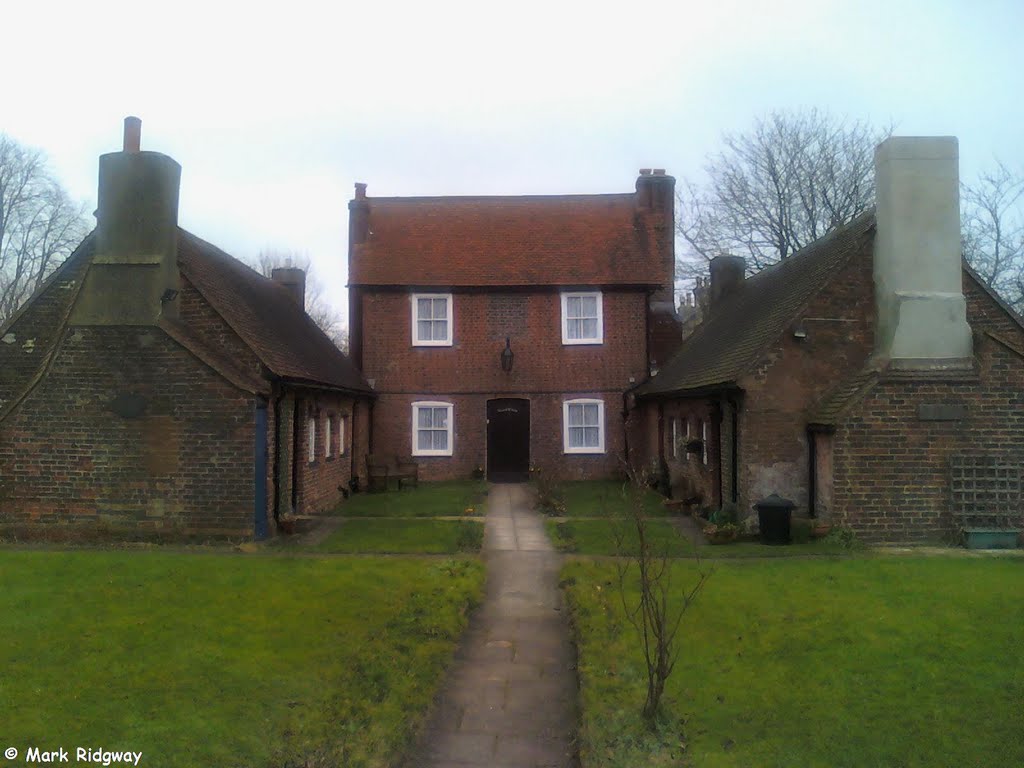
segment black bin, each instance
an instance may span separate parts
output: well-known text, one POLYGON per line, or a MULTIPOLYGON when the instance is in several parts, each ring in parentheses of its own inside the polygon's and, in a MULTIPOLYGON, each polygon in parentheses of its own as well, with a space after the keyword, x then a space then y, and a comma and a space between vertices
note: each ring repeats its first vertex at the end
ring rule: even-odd
POLYGON ((791 540, 791 520, 792 512, 796 505, 793 501, 781 497, 774 493, 768 497, 756 502, 754 506, 758 513, 760 536, 761 542, 765 544, 789 544, 791 540))

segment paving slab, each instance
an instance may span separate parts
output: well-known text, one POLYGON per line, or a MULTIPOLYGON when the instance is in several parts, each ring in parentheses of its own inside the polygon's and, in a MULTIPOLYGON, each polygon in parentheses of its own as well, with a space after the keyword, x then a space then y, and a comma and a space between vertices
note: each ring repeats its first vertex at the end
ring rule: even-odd
POLYGON ((471 619, 441 695, 425 728, 419 748, 406 764, 410 768, 575 768, 578 764, 575 753, 578 693, 574 651, 558 581, 561 560, 546 534, 541 516, 533 510, 528 485, 494 484, 488 494, 483 553, 488 575, 485 600, 471 619))

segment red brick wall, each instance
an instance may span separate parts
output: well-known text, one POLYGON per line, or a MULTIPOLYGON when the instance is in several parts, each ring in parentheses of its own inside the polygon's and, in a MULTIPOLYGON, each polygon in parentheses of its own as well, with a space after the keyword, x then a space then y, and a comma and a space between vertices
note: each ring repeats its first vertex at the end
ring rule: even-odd
POLYGON ((451 457, 421 457, 421 473, 427 479, 466 477, 476 468, 485 466, 486 400, 496 397, 525 397, 531 401, 531 460, 564 477, 604 476, 618 472, 626 446, 622 418, 622 392, 645 374, 646 295, 639 291, 603 292, 603 345, 562 345, 560 296, 558 292, 510 293, 456 292, 453 300, 454 335, 452 347, 413 347, 411 341, 411 311, 409 293, 366 290, 362 298, 364 338, 363 350, 364 372, 381 395, 374 409, 374 453, 407 454, 411 451, 411 403, 419 400, 455 402, 455 454, 451 457), (562 401, 576 397, 593 397, 605 400, 606 452, 602 456, 564 455, 562 443, 562 401), (516 359, 511 373, 502 372, 499 359, 508 336, 516 359))
POLYGON ((313 514, 329 511, 341 503, 351 477, 351 462, 353 458, 352 431, 354 400, 334 393, 299 392, 299 450, 296 457, 298 461, 298 513, 313 514), (311 417, 315 422, 314 461, 309 461, 309 421, 311 417), (331 436, 331 456, 326 456, 326 421, 329 417, 332 421, 331 436), (344 424, 343 430, 339 430, 339 424, 344 424))
MULTIPOLYGON (((231 385, 156 328, 80 327, 68 329, 59 351, 39 385, 0 427, 0 477, 5 478, 0 498, 0 525, 15 529, 62 529, 112 537, 252 536, 254 527, 253 459, 254 445, 254 398, 231 385), (126 393, 140 397, 145 409, 138 418, 125 418, 111 411, 111 400, 126 393)), ((22 323, 19 333, 32 332, 22 323)))
POLYGON ((412 403, 423 400, 453 403, 453 456, 417 456, 420 475, 423 480, 468 479, 476 468, 486 468, 486 423, 487 401, 494 398, 521 397, 530 400, 530 464, 562 479, 579 479, 616 476, 624 471, 625 439, 622 418, 622 397, 620 392, 602 393, 533 394, 499 392, 493 393, 449 396, 381 395, 374 409, 374 453, 409 456, 412 449, 412 403), (605 452, 601 454, 565 454, 563 439, 563 400, 584 397, 603 400, 605 417, 605 452))
POLYGON ((1024 331, 966 276, 964 289, 968 299, 968 318, 974 331, 976 374, 940 376, 890 374, 882 378, 857 404, 839 426, 833 440, 833 518, 856 529, 864 539, 880 541, 935 540, 952 538, 958 528, 950 512, 949 459, 956 454, 994 453, 1024 465, 1024 361, 1020 355, 984 334, 988 329, 1000 335, 1018 350, 1024 350, 1024 331), (964 405, 967 418, 956 421, 920 421, 919 405, 964 405))

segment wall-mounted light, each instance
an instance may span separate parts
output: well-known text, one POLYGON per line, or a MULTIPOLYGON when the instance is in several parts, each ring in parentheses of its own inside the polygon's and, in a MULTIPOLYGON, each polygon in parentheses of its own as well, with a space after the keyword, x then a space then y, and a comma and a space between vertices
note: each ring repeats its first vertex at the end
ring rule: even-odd
POLYGON ((510 343, 510 339, 506 336, 506 347, 501 353, 500 358, 501 368, 506 373, 511 372, 514 360, 514 354, 511 349, 510 343))
POLYGON ((174 300, 178 295, 178 290, 173 288, 167 288, 163 293, 160 300, 162 304, 170 302, 174 300))
POLYGON ((792 332, 793 338, 798 341, 802 341, 806 340, 807 336, 807 332, 802 324, 797 324, 794 328, 792 332))

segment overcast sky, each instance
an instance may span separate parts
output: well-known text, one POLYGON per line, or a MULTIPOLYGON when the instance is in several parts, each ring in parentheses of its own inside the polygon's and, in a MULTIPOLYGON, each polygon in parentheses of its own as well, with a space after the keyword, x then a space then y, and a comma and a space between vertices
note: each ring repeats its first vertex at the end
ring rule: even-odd
POLYGON ((718 149, 723 131, 740 132, 771 109, 823 108, 838 116, 895 124, 898 135, 958 135, 963 179, 969 181, 996 157, 1024 172, 1024 0, 800 0, 793 2, 556 2, 472 3, 306 2, 64 2, 4 4, 2 56, 7 74, 0 98, 0 131, 46 152, 55 171, 74 196, 95 207, 98 154, 120 150, 122 118, 130 113, 143 118, 143 149, 165 152, 183 164, 180 225, 238 257, 251 260, 262 247, 308 252, 333 304, 346 312, 347 205, 355 181, 367 182, 369 196, 630 192, 640 167, 664 167, 676 177, 699 179, 705 157, 718 149))

